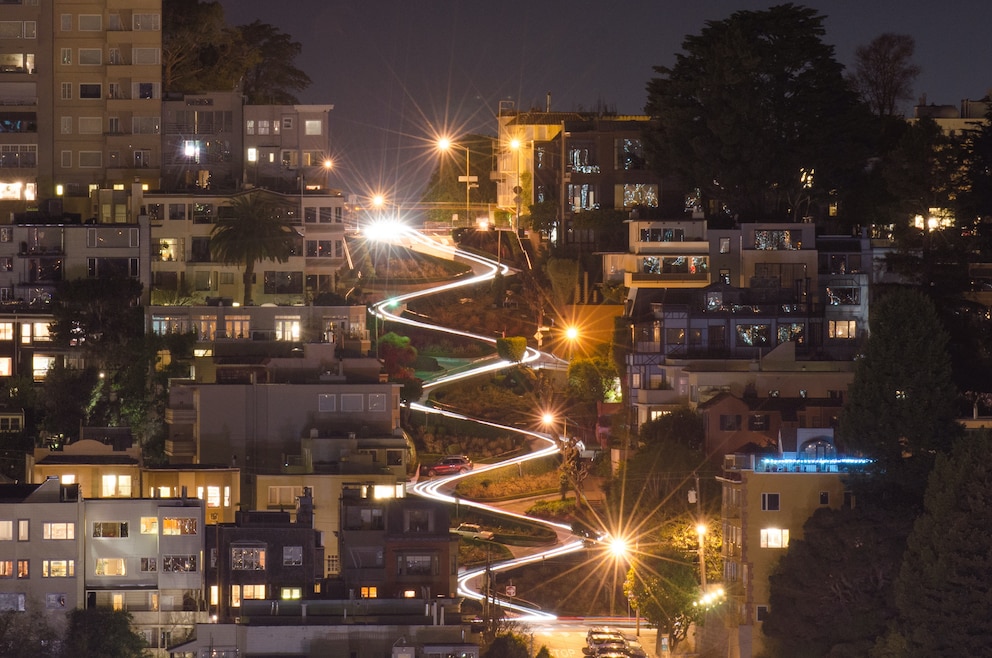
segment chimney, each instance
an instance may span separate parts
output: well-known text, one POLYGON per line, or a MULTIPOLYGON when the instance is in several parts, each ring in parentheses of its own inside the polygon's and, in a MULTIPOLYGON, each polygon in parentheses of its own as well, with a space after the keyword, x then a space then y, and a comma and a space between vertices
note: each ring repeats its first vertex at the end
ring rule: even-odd
POLYGON ((551 103, 552 93, 550 90, 547 92, 546 101, 546 112, 550 113, 551 111, 551 103))

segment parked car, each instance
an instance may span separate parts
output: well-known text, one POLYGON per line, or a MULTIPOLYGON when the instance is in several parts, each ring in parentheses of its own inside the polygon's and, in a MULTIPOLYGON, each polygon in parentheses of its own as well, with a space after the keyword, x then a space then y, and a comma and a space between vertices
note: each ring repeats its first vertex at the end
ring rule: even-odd
POLYGON ((439 475, 447 475, 459 473, 464 473, 473 469, 473 464, 469 457, 462 455, 456 455, 443 458, 432 465, 421 465, 421 474, 433 477, 439 475))
POLYGON ((625 649, 626 638, 619 629, 607 627, 594 627, 589 630, 587 634, 587 647, 595 651, 601 648, 607 648, 619 650, 625 649), (616 645, 625 645, 621 647, 616 645))
POLYGON ((494 533, 488 530, 484 530, 478 524, 468 523, 463 523, 450 531, 467 538, 475 539, 492 540, 494 536, 494 533))

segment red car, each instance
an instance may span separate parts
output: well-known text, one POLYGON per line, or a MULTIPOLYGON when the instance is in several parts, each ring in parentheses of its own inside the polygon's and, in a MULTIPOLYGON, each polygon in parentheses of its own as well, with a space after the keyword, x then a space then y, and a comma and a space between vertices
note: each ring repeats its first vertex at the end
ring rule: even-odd
POLYGON ((421 474, 433 477, 439 475, 447 475, 466 472, 473 469, 473 463, 467 456, 461 455, 445 457, 432 465, 421 465, 421 474))

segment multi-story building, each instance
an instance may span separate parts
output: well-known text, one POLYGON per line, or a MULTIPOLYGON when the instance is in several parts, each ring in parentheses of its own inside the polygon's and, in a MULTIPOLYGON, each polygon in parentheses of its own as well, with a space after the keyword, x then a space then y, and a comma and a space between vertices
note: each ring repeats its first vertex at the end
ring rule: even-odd
POLYGON ((844 473, 863 469, 868 460, 845 457, 837 453, 830 430, 801 429, 793 432, 783 432, 779 449, 763 454, 732 454, 725 458, 723 473, 718 479, 722 484, 723 563, 724 567, 723 587, 727 595, 728 607, 726 618, 729 635, 729 655, 741 658, 760 655, 763 647, 762 624, 769 610, 769 577, 792 540, 802 539, 804 522, 819 508, 837 508, 854 503, 844 484, 844 473))
POLYGON ((162 146, 162 189, 178 192, 232 192, 240 189, 243 181, 244 150, 243 145, 243 96, 236 91, 181 95, 167 94, 163 101, 162 146))
POLYGON ((84 499, 77 484, 62 484, 54 477, 33 485, 0 485, 0 610, 46 612, 55 626, 62 624, 69 609, 101 606, 130 612, 136 629, 161 656, 170 645, 186 639, 196 623, 206 621, 204 570, 204 502, 185 498, 159 499, 134 499, 126 498, 84 499))
POLYGON ((84 501, 84 521, 81 538, 84 548, 83 574, 87 607, 109 607, 130 612, 134 626, 158 655, 165 655, 168 648, 188 638, 196 623, 206 621, 204 550, 205 534, 204 501, 189 498, 145 499, 89 499, 84 501))
POLYGON ((84 548, 83 535, 84 520, 83 499, 76 484, 63 485, 56 479, 49 479, 39 484, 0 484, 0 611, 42 612, 55 627, 63 627, 66 611, 84 606, 84 548))
POLYGON ((209 598, 209 611, 218 621, 231 621, 241 616, 242 601, 254 600, 287 601, 309 600, 320 594, 320 587, 323 576, 323 551, 318 533, 313 529, 313 500, 308 489, 297 500, 295 519, 291 521, 288 512, 264 511, 238 511, 235 523, 225 523, 212 528, 207 538, 209 598))
POLYGON ((343 579, 349 598, 408 598, 430 600, 437 598, 454 598, 457 594, 457 550, 458 536, 449 532, 449 515, 447 507, 434 501, 409 498, 377 498, 368 495, 368 487, 345 489, 341 499, 341 523, 339 537, 343 579))

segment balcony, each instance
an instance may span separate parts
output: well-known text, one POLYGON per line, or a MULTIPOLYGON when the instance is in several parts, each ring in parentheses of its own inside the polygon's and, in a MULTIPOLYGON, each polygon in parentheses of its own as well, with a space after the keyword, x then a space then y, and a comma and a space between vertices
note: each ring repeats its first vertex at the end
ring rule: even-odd
POLYGON ((178 437, 165 440, 165 455, 172 458, 192 458, 196 456, 196 442, 190 437, 178 437))
POLYGON ((636 389, 632 389, 631 393, 633 394, 635 403, 641 405, 651 405, 676 404, 684 400, 680 398, 676 391, 670 388, 660 389, 651 389, 640 388, 636 389))
POLYGON ((196 422, 197 414, 196 409, 192 407, 182 407, 178 408, 168 407, 165 411, 165 420, 167 424, 176 425, 191 425, 196 422))

